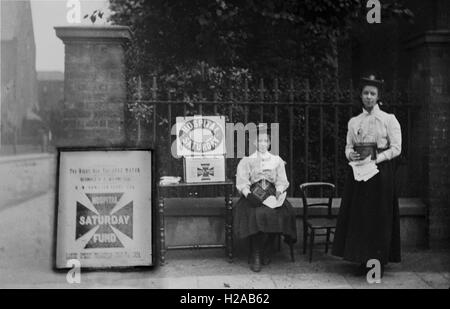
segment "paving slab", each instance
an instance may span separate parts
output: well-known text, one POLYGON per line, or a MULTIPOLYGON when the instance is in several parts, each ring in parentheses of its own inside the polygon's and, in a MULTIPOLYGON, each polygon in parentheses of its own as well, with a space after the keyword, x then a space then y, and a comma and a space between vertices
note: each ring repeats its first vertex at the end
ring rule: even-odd
POLYGON ((266 274, 255 274, 251 275, 243 275, 221 276, 199 276, 198 279, 199 284, 199 288, 206 289, 224 289, 228 288, 235 289, 271 289, 276 288, 275 284, 271 277, 266 274))
POLYGON ((275 280, 276 288, 285 289, 348 289, 352 288, 350 284, 346 281, 344 277, 338 274, 328 273, 301 273, 297 274, 291 274, 287 276, 279 275, 274 275, 271 277, 275 280))
POLYGON ((94 289, 101 288, 200 289, 206 288, 221 289, 288 289, 343 289, 354 288, 359 289, 398 288, 429 289, 448 289, 450 285, 450 250, 404 250, 402 263, 388 264, 381 284, 369 284, 364 277, 357 277, 353 275, 356 265, 318 250, 314 252, 313 262, 309 263, 306 255, 301 254, 300 246, 295 247, 295 262, 291 262, 287 248, 283 245, 281 251, 275 253, 271 265, 265 265, 259 274, 251 271, 245 254, 238 254, 232 264, 227 261, 224 250, 215 249, 199 250, 179 250, 169 251, 166 256, 167 264, 163 267, 156 266, 148 269, 82 271, 81 284, 67 284, 65 271, 57 272, 52 270, 53 214, 54 197, 52 192, 0 211, 0 288, 56 288, 69 289, 90 288, 94 289))
POLYGON ((352 288, 357 289, 428 289, 433 288, 421 279, 418 275, 413 272, 397 272, 393 273, 385 272, 384 276, 381 279, 381 283, 368 283, 366 277, 359 277, 352 275, 346 276, 346 281, 350 284, 352 288))
POLYGON ((415 274, 421 278, 426 284, 433 288, 438 289, 450 289, 450 277, 446 277, 445 274, 433 272, 416 272, 415 274))

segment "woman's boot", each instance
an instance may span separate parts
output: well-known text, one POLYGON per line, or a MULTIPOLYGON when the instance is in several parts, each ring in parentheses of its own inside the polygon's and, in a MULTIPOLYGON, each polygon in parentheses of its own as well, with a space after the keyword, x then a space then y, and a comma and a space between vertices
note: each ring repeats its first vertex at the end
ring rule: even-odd
POLYGON ((253 262, 251 266, 251 268, 254 272, 258 272, 261 271, 262 266, 261 264, 261 260, 260 251, 261 250, 257 249, 254 252, 254 257, 253 262))
POLYGON ((261 242, 262 235, 260 234, 256 234, 258 235, 253 235, 252 244, 252 255, 253 259, 250 267, 254 272, 258 272, 260 271, 262 267, 261 258, 261 247, 262 241, 261 242))

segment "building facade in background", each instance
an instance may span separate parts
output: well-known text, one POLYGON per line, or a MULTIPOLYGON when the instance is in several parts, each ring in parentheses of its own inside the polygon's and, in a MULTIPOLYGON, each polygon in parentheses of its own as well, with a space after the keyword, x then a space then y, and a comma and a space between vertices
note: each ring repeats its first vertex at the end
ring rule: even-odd
POLYGON ((37 71, 38 91, 39 115, 49 132, 50 143, 52 142, 52 138, 56 132, 61 129, 62 108, 64 99, 64 73, 57 71, 37 71))
POLYGON ((1 102, 1 131, 0 154, 6 155, 33 151, 31 144, 40 143, 40 134, 36 127, 41 127, 41 118, 35 113, 39 110, 38 101, 38 86, 35 66, 36 54, 30 0, 24 1, 1 1, 1 102))

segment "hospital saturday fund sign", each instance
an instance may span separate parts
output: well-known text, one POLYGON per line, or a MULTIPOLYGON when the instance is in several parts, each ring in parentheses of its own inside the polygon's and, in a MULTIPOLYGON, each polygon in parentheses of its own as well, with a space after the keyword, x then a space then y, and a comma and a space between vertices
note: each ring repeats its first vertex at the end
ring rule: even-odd
POLYGON ((67 260, 74 259, 80 260, 81 267, 149 266, 152 262, 151 207, 152 194, 151 189, 151 151, 139 150, 119 150, 97 151, 60 151, 57 233, 56 268, 65 268, 67 260))
POLYGON ((178 156, 185 156, 208 155, 208 156, 221 155, 225 154, 225 118, 222 116, 194 116, 190 117, 176 117, 177 153, 178 156))

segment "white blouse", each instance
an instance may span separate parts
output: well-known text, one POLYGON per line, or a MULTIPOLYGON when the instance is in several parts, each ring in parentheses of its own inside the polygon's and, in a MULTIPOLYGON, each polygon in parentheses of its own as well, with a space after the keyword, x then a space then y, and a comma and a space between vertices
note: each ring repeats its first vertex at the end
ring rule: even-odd
POLYGON ((363 109, 363 112, 357 116, 350 119, 348 123, 348 128, 345 152, 346 156, 350 161, 349 156, 353 149, 353 144, 364 142, 364 143, 375 142, 377 143, 377 147, 382 149, 386 148, 388 149, 378 154, 377 157, 376 163, 392 159, 400 155, 401 151, 401 145, 402 141, 401 128, 399 123, 394 114, 389 114, 381 110, 376 104, 370 113, 363 109))
POLYGON ((284 192, 289 187, 289 183, 287 179, 285 168, 285 163, 278 155, 274 155, 268 152, 264 153, 264 154, 256 152, 249 156, 242 158, 237 167, 236 180, 236 187, 245 197, 249 193, 251 184, 255 183, 262 179, 265 179, 271 182, 275 185, 277 191, 284 192))

